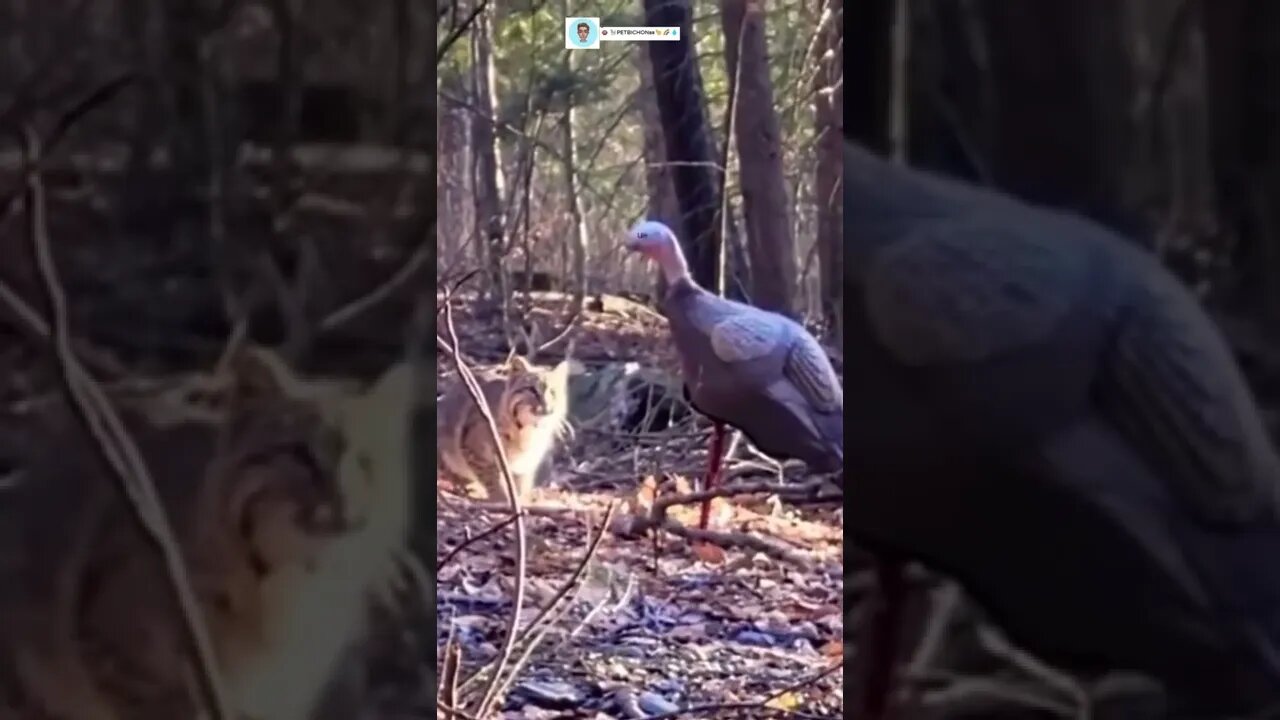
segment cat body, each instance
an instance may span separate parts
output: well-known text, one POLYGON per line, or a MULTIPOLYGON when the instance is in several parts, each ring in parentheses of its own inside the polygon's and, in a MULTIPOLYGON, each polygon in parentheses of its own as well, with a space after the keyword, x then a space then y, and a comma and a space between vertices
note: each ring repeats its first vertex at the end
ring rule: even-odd
MULTIPOLYGON (((0 491, 0 703, 16 710, 16 717, 62 720, 196 718, 195 672, 189 637, 158 548, 122 492, 120 481, 72 409, 61 399, 0 417, 0 459, 16 468, 13 482, 0 491)), ((233 365, 233 380, 219 396, 225 407, 183 413, 167 400, 162 408, 141 400, 115 404, 146 462, 174 533, 222 669, 228 677, 262 651, 271 598, 262 592, 265 579, 288 569, 313 565, 331 539, 345 529, 345 493, 336 481, 343 450, 342 435, 313 399, 293 396, 284 369, 264 354, 247 352, 233 365)))
MULTIPOLYGON (((550 368, 535 366, 515 355, 505 366, 473 371, 482 396, 494 420, 518 494, 526 499, 535 483, 548 472, 551 452, 567 426, 568 408, 568 360, 550 368)), ((468 392, 464 383, 459 378, 444 394, 437 407, 437 445, 441 472, 482 490, 489 498, 508 499, 490 427, 468 392)))
POLYGON ((256 720, 300 720, 318 717, 351 719, 367 708, 366 666, 370 640, 380 629, 371 624, 376 609, 399 611, 391 597, 402 582, 412 522, 413 492, 410 476, 411 418, 420 394, 414 369, 403 363, 391 367, 365 392, 346 398, 339 405, 345 443, 339 474, 350 527, 326 544, 314 563, 282 565, 263 580, 262 591, 270 608, 265 626, 267 634, 257 654, 237 667, 233 679, 240 710, 256 720))

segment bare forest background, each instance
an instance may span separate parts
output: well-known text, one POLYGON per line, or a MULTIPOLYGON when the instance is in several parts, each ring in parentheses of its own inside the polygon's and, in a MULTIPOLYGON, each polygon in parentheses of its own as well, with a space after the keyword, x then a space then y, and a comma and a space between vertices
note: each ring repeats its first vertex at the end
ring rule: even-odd
POLYGON ((841 32, 828 28, 840 2, 731 2, 599 2, 588 9, 606 24, 693 15, 694 61, 658 58, 683 72, 664 116, 645 44, 605 42, 599 51, 567 53, 560 42, 565 14, 587 10, 549 1, 476 7, 395 0, 360 4, 323 0, 169 0, 0 1, 0 188, 4 193, 0 273, 6 297, 0 331, 10 338, 42 335, 33 267, 21 239, 18 129, 29 124, 45 137, 52 221, 76 322, 90 341, 125 364, 184 365, 216 356, 238 324, 260 341, 283 344, 299 363, 382 364, 385 358, 356 359, 355 348, 398 348, 409 289, 428 282, 425 271, 434 260, 437 280, 470 265, 490 269, 490 282, 582 292, 650 292, 651 275, 619 252, 618 234, 642 214, 665 219, 695 248, 695 266, 722 272, 726 292, 818 321, 835 338, 841 254, 836 127, 874 146, 903 148, 909 160, 1099 218, 1159 253, 1212 303, 1265 396, 1280 388, 1280 356, 1269 331, 1280 318, 1280 121, 1273 81, 1280 61, 1280 7, 1246 0, 1094 0, 1045 4, 968 0, 869 3, 852 23, 856 49, 852 125, 844 128, 841 32), (739 93, 735 128, 728 127, 734 67, 739 93), (901 43, 894 45, 894 14, 909 18, 901 43))
MULTIPOLYGON (((78 356, 104 381, 210 365, 247 339, 277 348, 291 366, 307 372, 372 377, 402 355, 416 294, 475 272, 481 301, 465 308, 472 332, 499 327, 508 347, 548 350, 583 326, 626 318, 612 333, 631 342, 625 358, 650 362, 667 337, 649 315, 593 312, 609 293, 652 299, 655 273, 621 250, 621 234, 640 216, 659 218, 676 229, 700 283, 806 321, 837 355, 842 333, 843 249, 841 173, 843 138, 852 138, 913 163, 1091 216, 1157 253, 1202 294, 1234 344, 1265 405, 1280 406, 1280 108, 1280 3, 1244 0, 882 0, 858 4, 849 26, 854 56, 846 59, 843 0, 521 0, 455 3, 395 0, 0 0, 0 330, 0 403, 26 397, 52 384, 50 310, 27 237, 30 218, 21 201, 27 166, 38 161, 47 187, 49 236, 65 289, 78 356), (603 43, 597 51, 566 52, 562 40, 566 15, 595 15, 605 25, 682 25, 689 43, 603 43), (534 293, 559 294, 535 313, 534 293), (853 70, 851 97, 846 97, 845 59, 853 70)), ((580 477, 613 473, 629 489, 637 480, 631 440, 611 456, 583 443, 569 469, 580 477)), ((840 523, 825 517, 825 563, 839 566, 840 523)), ((840 573, 820 568, 807 578, 824 598, 838 590, 840 573)), ((838 630, 840 603, 824 601, 820 648, 838 630)), ((771 593, 750 607, 733 598, 739 612, 758 615, 780 604, 771 593)), ((685 587, 670 583, 665 601, 682 607, 685 587)), ((688 465, 690 445, 661 450, 688 465)), ((509 349, 485 346, 490 360, 509 349)))
POLYGON ((1280 60, 1280 7, 1246 0, 1099 0, 1032 4, 991 0, 883 0, 859 5, 853 19, 853 118, 844 124, 843 2, 634 2, 622 0, 579 5, 507 2, 480 12, 466 42, 455 45, 440 67, 438 279, 483 266, 496 299, 524 289, 556 289, 578 296, 607 291, 653 294, 651 272, 623 256, 618 234, 643 214, 665 220, 680 234, 699 278, 731 295, 811 320, 838 346, 843 262, 838 159, 841 133, 918 165, 1005 190, 1035 202, 1080 212, 1120 231, 1165 259, 1211 305, 1267 404, 1280 400, 1280 349, 1273 330, 1280 314, 1280 103, 1273 90, 1280 60), (683 58, 671 44, 604 43, 596 52, 567 52, 560 41, 565 15, 589 11, 607 24, 692 20, 693 56, 683 58))
POLYGON ((558 291, 574 298, 558 328, 518 328, 545 341, 566 334, 586 299, 604 292, 652 296, 655 272, 624 253, 621 240, 629 225, 643 217, 665 221, 681 237, 696 279, 731 296, 820 323, 837 343, 840 276, 841 1, 809 1, 774 3, 738 0, 689 2, 607 0, 592 3, 518 2, 491 4, 478 12, 466 43, 456 43, 439 68, 438 194, 439 232, 438 282, 445 283, 471 269, 484 268, 491 304, 515 325, 525 314, 511 291, 558 291), (601 25, 672 25, 690 28, 692 43, 603 42, 595 52, 564 49, 564 19, 578 14, 599 17, 601 25))
POLYGON ((1274 90, 1280 73, 1280 4, 1245 0, 1087 0, 1053 3, 1023 3, 992 0, 881 0, 861 4, 849 23, 852 73, 848 136, 911 163, 1002 189, 1034 202, 1079 212, 1120 231, 1159 256, 1209 304, 1268 409, 1273 431, 1280 392, 1280 194, 1280 99, 1274 90))
POLYGON ((230 345, 248 338, 280 349, 290 363, 303 369, 372 375, 401 354, 412 289, 427 286, 434 245, 434 109, 435 5, 408 0, 353 4, 338 0, 53 0, 0 2, 0 218, 0 349, 16 363, 19 385, 41 373, 28 361, 48 331, 39 280, 27 243, 21 203, 24 129, 39 137, 48 195, 50 232, 68 294, 72 326, 100 378, 209 366, 230 345))

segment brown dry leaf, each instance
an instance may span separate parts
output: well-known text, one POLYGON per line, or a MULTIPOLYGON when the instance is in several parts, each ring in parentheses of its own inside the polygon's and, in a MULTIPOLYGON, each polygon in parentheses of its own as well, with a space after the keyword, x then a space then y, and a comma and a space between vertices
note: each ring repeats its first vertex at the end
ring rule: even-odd
MULTIPOLYGON (((540 515, 532 512, 526 521, 530 551, 526 563, 526 611, 521 614, 522 631, 578 571, 581 590, 565 605, 566 615, 550 627, 563 641, 538 649, 520 679, 572 678, 583 689, 596 681, 579 678, 583 668, 612 696, 615 682, 630 689, 636 678, 670 677, 674 666, 682 675, 706 679, 690 686, 687 703, 738 702, 782 692, 795 678, 811 676, 854 647, 839 641, 845 619, 841 611, 843 531, 828 508, 788 507, 781 517, 770 518, 771 504, 751 496, 712 499, 712 519, 720 529, 759 535, 804 549, 820 561, 800 570, 755 549, 679 539, 678 535, 646 524, 657 498, 691 492, 700 486, 707 438, 690 433, 706 431, 690 421, 659 443, 621 442, 615 433, 582 432, 564 441, 562 463, 569 462, 576 478, 555 490, 540 487, 537 501, 580 512, 540 515), (767 634, 787 633, 808 622, 803 634, 817 633, 819 653, 804 647, 743 645, 736 642, 739 626, 767 634), (609 502, 619 502, 606 537, 585 572, 580 565, 609 502), (647 635, 628 631, 636 621, 643 621, 647 635), (608 567, 613 578, 597 573, 608 567)), ((509 527, 465 548, 437 579, 437 623, 447 629, 460 617, 462 627, 456 632, 474 666, 496 655, 509 619, 514 572, 514 532, 509 527)), ((664 319, 585 310, 574 354, 600 363, 612 356, 678 374, 679 367, 664 319)), ((443 493, 436 517, 442 552, 506 519, 505 508, 481 511, 469 501, 443 493)), ((477 303, 460 303, 458 316, 467 351, 480 362, 501 362, 509 352, 499 324, 479 313, 477 303)), ((829 717, 841 715, 840 677, 825 679, 822 690, 801 690, 779 697, 757 715, 801 711, 829 717)), ((538 709, 531 704, 492 715, 513 720, 570 716, 593 720, 612 716, 592 709, 538 709)), ((537 295, 531 313, 550 328, 568 314, 571 297, 537 295)), ((670 507, 669 521, 689 527, 699 521, 700 502, 670 507)))
POLYGON ((722 526, 730 523, 733 519, 735 511, 734 504, 725 498, 712 498, 709 524, 715 526, 722 526))
POLYGON ((839 605, 828 603, 815 603, 807 601, 802 598, 791 598, 781 606, 782 611, 792 618, 811 620, 817 620, 827 617, 840 615, 843 611, 839 605))
POLYGON ((633 498, 634 506, 647 512, 651 510, 657 494, 657 479, 652 475, 646 475, 638 486, 633 498))
POLYGON ((709 543, 698 542, 693 544, 692 549, 693 555, 699 560, 707 564, 716 565, 724 563, 727 557, 727 552, 720 546, 709 543))

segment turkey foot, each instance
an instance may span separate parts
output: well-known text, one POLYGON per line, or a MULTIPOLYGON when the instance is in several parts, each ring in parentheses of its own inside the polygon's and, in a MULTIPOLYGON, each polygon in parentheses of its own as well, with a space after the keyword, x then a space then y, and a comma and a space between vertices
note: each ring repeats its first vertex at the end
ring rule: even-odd
MULTIPOLYGON (((723 424, 713 423, 711 445, 709 454, 708 471, 703 486, 703 490, 712 490, 718 481, 721 470, 725 430, 723 424)), ((698 529, 706 530, 709 522, 712 499, 708 497, 702 504, 698 529)))

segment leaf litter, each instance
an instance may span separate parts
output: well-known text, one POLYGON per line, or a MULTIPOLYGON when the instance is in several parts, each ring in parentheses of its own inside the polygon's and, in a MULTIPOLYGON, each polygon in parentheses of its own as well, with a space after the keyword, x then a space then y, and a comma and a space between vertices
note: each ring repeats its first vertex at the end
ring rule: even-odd
MULTIPOLYGON (((843 717, 842 672, 830 672, 843 656, 843 534, 835 505, 792 506, 755 495, 713 500, 712 530, 766 537, 804 559, 798 564, 750 547, 689 540, 648 527, 634 533, 632 519, 650 515, 658 498, 691 492, 706 465, 706 426, 693 417, 662 432, 628 432, 581 426, 558 452, 555 481, 536 490, 529 504, 525 605, 518 628, 525 628, 555 600, 580 564, 610 502, 619 506, 605 538, 512 683, 497 718, 652 718, 702 707, 689 717, 776 717, 780 711, 802 717, 843 717)), ((471 500, 442 480, 438 491, 437 546, 440 555, 469 542, 437 576, 437 652, 452 640, 461 649, 463 678, 496 659, 514 606, 514 530, 507 528, 473 540, 509 516, 508 510, 471 500)), ((678 366, 667 339, 665 320, 636 302, 594 299, 572 336, 572 357, 587 369, 624 361, 674 374, 678 366)), ((502 328, 466 301, 458 306, 455 322, 467 356, 479 362, 499 362, 510 352, 502 328)), ((542 332, 568 314, 564 297, 545 294, 524 316, 525 331, 542 332)), ((696 504, 668 507, 666 521, 689 527, 697 524, 696 504)), ((776 480, 779 468, 756 468, 755 476, 776 480)), ((448 382, 450 371, 442 362, 440 383, 448 382)))

